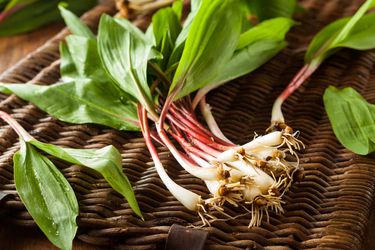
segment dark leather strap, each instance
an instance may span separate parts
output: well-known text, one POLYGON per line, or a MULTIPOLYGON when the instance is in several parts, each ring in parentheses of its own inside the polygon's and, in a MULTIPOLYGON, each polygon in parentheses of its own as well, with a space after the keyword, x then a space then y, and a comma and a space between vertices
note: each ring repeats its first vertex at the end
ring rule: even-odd
POLYGON ((206 240, 208 236, 208 232, 207 231, 189 228, 175 224, 173 224, 170 229, 166 243, 165 250, 203 250, 206 240))

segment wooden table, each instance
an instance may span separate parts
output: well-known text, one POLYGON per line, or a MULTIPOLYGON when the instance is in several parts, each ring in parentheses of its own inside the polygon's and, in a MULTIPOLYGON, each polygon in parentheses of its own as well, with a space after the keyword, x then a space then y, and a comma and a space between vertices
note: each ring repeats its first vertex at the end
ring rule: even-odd
POLYGON ((48 26, 44 28, 39 29, 30 33, 12 37, 0 37, 0 74, 13 65, 18 61, 29 53, 34 50, 40 46, 50 38, 54 35, 58 33, 64 25, 61 23, 56 23, 48 26))
MULTIPOLYGON (((0 38, 0 74, 13 65, 26 55, 37 48, 54 35, 59 32, 64 25, 60 23, 58 24, 54 24, 49 26, 27 34, 8 38, 0 38)), ((11 225, 1 222, 0 233, 0 249, 9 249, 13 250, 24 249, 36 250, 37 249, 56 249, 37 228, 30 228, 11 225)), ((370 220, 370 225, 366 236, 366 240, 364 245, 364 249, 369 250, 375 248, 375 205, 370 220)), ((103 249, 98 247, 94 247, 78 240, 74 241, 74 249, 88 250, 89 249, 103 249)))

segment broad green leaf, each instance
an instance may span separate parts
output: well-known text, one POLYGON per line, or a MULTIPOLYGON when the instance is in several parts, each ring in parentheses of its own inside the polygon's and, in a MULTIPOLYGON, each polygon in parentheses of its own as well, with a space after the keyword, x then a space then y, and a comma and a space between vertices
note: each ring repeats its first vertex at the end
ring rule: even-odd
POLYGON ((256 19, 252 15, 250 11, 250 9, 247 3, 248 3, 248 0, 241 0, 241 10, 243 18, 242 19, 242 32, 244 32, 248 30, 254 26, 255 24, 256 26, 256 19))
POLYGON ((87 123, 92 123, 99 124, 122 130, 139 130, 138 126, 134 124, 137 119, 136 107, 122 91, 118 89, 112 81, 106 74, 103 68, 97 52, 96 41, 78 36, 70 36, 67 38, 68 46, 62 45, 62 62, 61 66, 62 80, 69 82, 46 86, 27 84, 0 84, 0 91, 9 94, 13 93, 25 100, 29 101, 51 115, 63 121, 80 124, 87 123))
POLYGON ((170 55, 174 48, 176 40, 181 30, 181 26, 178 17, 175 12, 171 7, 161 9, 153 15, 152 20, 152 29, 154 34, 155 40, 155 46, 157 50, 161 52, 163 56, 161 64, 161 68, 165 69, 169 59, 170 55))
POLYGON ((14 175, 17 192, 28 211, 38 226, 52 243, 61 249, 66 250, 72 249, 72 242, 77 231, 76 218, 79 212, 78 203, 73 190, 65 178, 48 158, 42 155, 31 145, 25 142, 21 139, 21 150, 15 154, 13 159, 14 163, 14 175))
POLYGON ((335 33, 339 30, 347 23, 350 18, 344 18, 336 21, 332 23, 325 27, 316 34, 313 39, 310 43, 306 53, 305 56, 305 60, 306 62, 310 62, 319 54, 326 54, 325 57, 327 57, 333 52, 329 53, 327 51, 330 40, 333 39, 335 33))
POLYGON ((242 16, 238 15, 239 11, 238 0, 217 0, 209 1, 203 1, 191 25, 180 62, 176 71, 170 91, 178 90, 177 98, 182 97, 206 85, 216 78, 220 71, 221 67, 229 61, 236 47, 241 30, 242 16))
MULTIPOLYGON (((0 22, 0 36, 9 36, 18 34, 32 30, 42 26, 49 23, 61 20, 61 16, 57 7, 60 1, 61 0, 50 0, 48 1, 40 0, 28 5, 15 13, 7 17, 4 21, 0 22)), ((77 14, 81 14, 92 7, 97 4, 97 0, 83 0, 79 1, 73 0, 68 0, 64 1, 68 4, 68 9, 72 11, 77 14)))
POLYGON ((64 82, 72 81, 73 79, 78 78, 80 77, 78 72, 77 71, 75 64, 70 54, 68 47, 65 43, 61 42, 60 45, 60 70, 61 80, 64 82))
POLYGON ((262 22, 241 35, 235 53, 231 59, 221 70, 219 75, 212 84, 218 85, 241 76, 247 74, 256 69, 273 57, 286 46, 285 37, 289 30, 295 23, 292 19, 281 17, 272 19, 262 22))
POLYGON ((360 19, 356 25, 352 29, 347 37, 337 44, 337 47, 346 47, 355 49, 360 50, 366 50, 375 48, 375 13, 371 13, 366 15, 360 19))
POLYGON ((326 90, 323 97, 325 108, 335 134, 338 139, 345 147, 358 154, 365 155, 375 151, 375 105, 369 103, 357 92, 351 88, 338 89, 330 85, 326 90))
POLYGON ((292 16, 296 9, 296 4, 297 6, 296 0, 244 0, 244 1, 248 6, 252 14, 256 16, 259 21, 261 21, 277 17, 288 17, 288 18, 292 17, 292 16))
POLYGON ((364 16, 367 11, 375 6, 375 0, 367 0, 352 17, 340 19, 328 25, 317 34, 311 42, 306 53, 305 60, 308 64, 313 61, 321 62, 335 52, 338 48, 347 47, 357 49, 365 49, 374 48, 375 46, 373 42, 375 34, 374 31, 374 16, 371 14, 364 16))
POLYGON ((190 3, 191 9, 191 13, 196 13, 199 9, 201 5, 204 0, 191 0, 190 3))
POLYGON ((286 34, 295 23, 294 21, 288 18, 279 17, 261 22, 261 23, 241 35, 237 45, 237 49, 229 62, 228 62, 221 68, 220 73, 208 86, 211 86, 204 91, 209 91, 228 81, 249 73, 261 66, 277 54, 287 45, 284 39, 286 34))
POLYGON ((295 23, 292 19, 281 17, 277 18, 271 19, 262 22, 256 26, 241 34, 236 50, 240 50, 254 43, 264 40, 280 41, 284 41, 286 34, 295 23))
POLYGON ((249 73, 253 71, 258 68, 269 60, 281 51, 287 44, 285 41, 269 40, 266 39, 255 42, 240 50, 236 51, 230 61, 221 69, 220 73, 217 78, 211 83, 216 86, 234 79, 249 73))
POLYGON ((177 63, 178 63, 181 57, 184 48, 185 42, 189 32, 192 22, 194 19, 201 5, 202 1, 203 0, 193 0, 191 1, 190 2, 191 6, 191 10, 185 21, 181 31, 180 32, 176 40, 174 48, 168 62, 168 67, 172 67, 177 63))
POLYGON ((59 6, 59 9, 62 16, 66 24, 71 32, 72 33, 76 35, 83 36, 89 38, 95 39, 95 36, 89 28, 72 12, 68 10, 62 6, 59 6))
POLYGON ((120 154, 116 148, 112 146, 107 146, 100 149, 79 149, 63 148, 50 144, 43 143, 35 140, 30 141, 30 143, 39 149, 47 153, 65 161, 93 169, 100 173, 111 186, 115 190, 125 197, 133 211, 139 216, 143 218, 137 202, 130 182, 124 173, 123 173, 121 161, 122 159, 120 154))
POLYGON ((130 104, 127 105, 122 102, 122 97, 119 92, 110 85, 98 84, 93 81, 88 80, 87 82, 81 82, 77 81, 46 86, 27 84, 6 84, 0 83, 0 91, 7 94, 14 94, 25 100, 29 101, 52 116, 58 119, 66 122, 79 124, 92 123, 104 125, 121 130, 134 131, 139 130, 139 127, 133 124, 132 121, 137 121, 137 116, 135 108, 130 104))
POLYGON ((178 20, 181 20, 182 18, 184 3, 184 1, 182 0, 175 0, 172 6, 173 11, 174 11, 177 16, 178 20))
POLYGON ((115 19, 107 15, 103 15, 100 21, 98 36, 98 50, 104 66, 108 73, 122 90, 137 99, 145 107, 149 108, 153 107, 151 95, 147 80, 147 64, 150 56, 153 52, 151 43, 147 41, 145 35, 132 24, 124 19, 115 19))

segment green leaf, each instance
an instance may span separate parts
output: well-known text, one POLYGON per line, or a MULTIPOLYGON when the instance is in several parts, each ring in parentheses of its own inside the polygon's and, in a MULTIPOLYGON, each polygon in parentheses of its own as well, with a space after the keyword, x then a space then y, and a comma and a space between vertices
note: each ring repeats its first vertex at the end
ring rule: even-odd
POLYGON ((340 143, 350 150, 358 154, 365 155, 375 151, 375 105, 369 103, 357 92, 351 88, 345 88, 340 90, 330 85, 326 90, 323 97, 325 108, 332 126, 334 132, 340 143))
POLYGON ((175 13, 176 14, 179 21, 182 19, 183 9, 184 5, 184 1, 182 0, 175 0, 172 6, 172 8, 175 13))
POLYGON ((366 49, 375 48, 375 44, 373 42, 375 38, 374 25, 374 15, 370 14, 365 16, 364 15, 368 10, 375 6, 375 0, 367 0, 352 17, 340 19, 330 24, 321 30, 314 38, 311 42, 306 53, 305 58, 306 63, 309 63, 313 61, 321 62, 335 52, 338 48, 347 47, 357 49, 366 49))
POLYGON ((107 15, 103 15, 100 21, 98 36, 98 50, 104 66, 108 73, 122 90, 137 99, 142 105, 150 110, 153 109, 152 99, 150 90, 148 86, 147 77, 147 63, 153 52, 151 43, 147 41, 145 35, 132 24, 128 21, 124 19, 115 19, 107 15))
POLYGON ((100 149, 81 149, 61 148, 57 146, 40 142, 33 139, 30 143, 41 150, 47 153, 65 161, 93 169, 100 173, 111 186, 115 190, 125 197, 133 211, 140 217, 143 218, 137 202, 130 182, 124 173, 123 173, 121 161, 122 159, 120 154, 116 148, 112 146, 107 146, 100 149))
POLYGON ((234 79, 249 73, 253 71, 258 68, 269 60, 281 51, 288 44, 284 41, 268 40, 260 40, 238 51, 236 51, 230 61, 221 69, 220 73, 216 79, 211 83, 216 86, 234 79))
POLYGON ((25 100, 29 101, 51 115, 63 121, 80 124, 89 123, 99 124, 122 130, 139 130, 139 127, 134 123, 138 119, 135 105, 132 102, 127 95, 117 88, 110 78, 105 73, 98 55, 96 41, 78 36, 70 36, 67 38, 68 46, 62 45, 62 62, 61 67, 62 79, 69 82, 45 86, 26 84, 0 84, 0 91, 9 94, 13 93, 25 100))
POLYGON ((296 4, 297 6, 296 0, 245 0, 252 14, 254 15, 261 21, 277 17, 288 17, 288 18, 292 17, 292 16, 296 9, 296 4))
POLYGON ((68 46, 65 43, 61 42, 60 45, 60 72, 61 78, 63 82, 67 82, 80 77, 78 73, 74 62, 70 54, 68 46))
MULTIPOLYGON (((15 13, 7 17, 4 21, 0 22, 0 36, 9 36, 14 35, 33 30, 46 24, 60 20, 61 20, 61 16, 57 7, 60 1, 61 0, 50 0, 48 1, 40 0, 28 5, 15 13)), ((97 0, 83 0, 79 1, 73 0, 66 0, 69 7, 67 8, 77 14, 81 14, 92 7, 97 4, 97 0)))
POLYGON ((238 1, 234 0, 215 0, 211 1, 205 0, 202 4, 192 23, 180 62, 176 71, 170 91, 178 90, 177 98, 182 97, 202 87, 214 80, 220 72, 221 67, 229 61, 236 47, 241 30, 242 17, 239 13, 238 1))
POLYGON ((287 44, 284 40, 286 34, 295 23, 294 21, 288 18, 280 17, 261 22, 260 24, 240 35, 240 39, 237 45, 237 49, 233 55, 230 61, 225 64, 221 69, 219 75, 209 84, 212 89, 224 83, 249 73, 261 66, 282 50, 287 44))
POLYGON ((185 42, 187 38, 192 22, 194 19, 201 5, 202 1, 203 0, 193 0, 191 1, 190 2, 191 6, 191 10, 188 16, 185 21, 181 31, 180 32, 176 40, 174 48, 168 62, 168 68, 172 67, 179 62, 180 59, 185 45, 185 42))
POLYGON ((201 5, 204 0, 191 0, 190 3, 191 9, 191 13, 196 13, 199 9, 201 5))
POLYGON ((79 210, 77 201, 73 190, 65 178, 48 158, 42 155, 31 145, 21 140, 21 150, 14 155, 14 173, 16 188, 21 199, 30 214, 39 227, 53 244, 60 248, 65 250, 72 249, 72 242, 75 236, 77 228, 76 220, 79 210))
POLYGON ((62 16, 66 24, 71 32, 72 33, 76 35, 83 36, 89 38, 95 39, 96 37, 95 36, 89 28, 72 12, 68 10, 62 6, 59 6, 59 9, 62 16))
POLYGON ((139 127, 133 124, 132 121, 137 121, 137 116, 136 111, 132 104, 125 105, 122 101, 122 97, 120 93, 116 93, 116 89, 111 88, 111 85, 106 85, 98 84, 94 81, 82 82, 75 81, 75 82, 62 83, 49 86, 44 86, 28 84, 6 84, 0 83, 0 91, 7 94, 15 94, 25 100, 29 101, 52 116, 58 119, 66 122, 79 124, 92 123, 104 125, 121 130, 134 131, 138 131, 139 127))
POLYGON ((241 34, 236 50, 240 50, 254 43, 264 40, 280 41, 284 41, 286 34, 292 26, 296 24, 292 19, 281 17, 277 18, 271 19, 262 22, 256 26, 241 34))
POLYGON ((39 0, 10 0, 6 6, 5 9, 5 11, 9 10, 17 6, 17 5, 21 6, 20 5, 26 6, 27 5, 35 2, 39 0))
POLYGON ((345 47, 360 50, 366 50, 375 48, 375 13, 371 13, 366 15, 360 19, 356 25, 352 29, 347 37, 337 44, 337 47, 345 47))
POLYGON ((181 25, 178 17, 175 12, 171 7, 161 9, 153 15, 152 20, 152 29, 154 34, 155 42, 155 46, 157 50, 161 52, 163 56, 161 64, 161 68, 164 70, 168 62, 170 56, 174 48, 176 40, 181 30, 181 25))
POLYGON ((2 11, 10 1, 11 0, 0 0, 0 11, 2 11))

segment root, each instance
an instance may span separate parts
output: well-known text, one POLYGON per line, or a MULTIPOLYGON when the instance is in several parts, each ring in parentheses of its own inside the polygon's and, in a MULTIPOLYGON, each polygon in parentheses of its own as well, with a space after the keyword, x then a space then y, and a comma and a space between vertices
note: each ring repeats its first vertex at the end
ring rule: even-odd
MULTIPOLYGON (((229 160, 216 161, 213 163, 219 170, 219 179, 220 185, 212 196, 212 197, 202 201, 198 206, 198 214, 201 219, 202 223, 200 227, 210 226, 214 221, 223 221, 232 220, 247 215, 251 216, 248 226, 253 227, 260 226, 263 220, 269 221, 269 211, 279 214, 284 212, 283 207, 283 197, 290 187, 297 171, 301 171, 299 164, 300 162, 297 152, 306 147, 298 137, 300 132, 294 132, 290 127, 283 124, 278 124, 277 129, 282 129, 282 140, 280 144, 275 146, 268 146, 260 147, 253 151, 249 150, 245 151, 237 150, 233 158, 228 158, 229 160), (264 173, 268 174, 273 180, 272 184, 267 188, 261 188, 257 182, 258 175, 264 175, 264 173), (226 204, 242 209, 246 212, 236 216, 232 216, 226 212, 224 208, 226 204), (242 161, 245 165, 235 165, 233 159, 236 161, 242 161), (250 170, 244 167, 252 168, 251 172, 250 170)), ((259 136, 255 133, 254 140, 259 136)))

